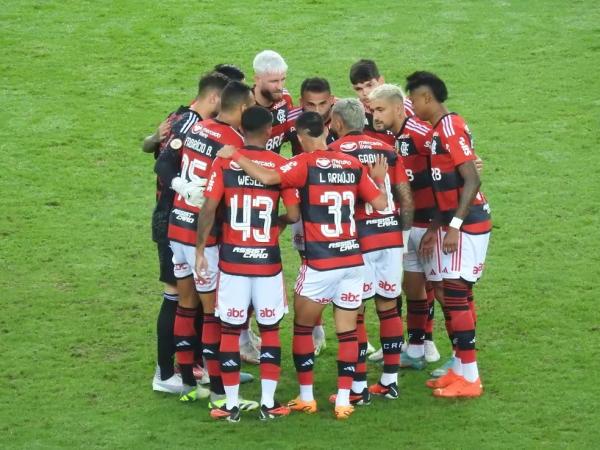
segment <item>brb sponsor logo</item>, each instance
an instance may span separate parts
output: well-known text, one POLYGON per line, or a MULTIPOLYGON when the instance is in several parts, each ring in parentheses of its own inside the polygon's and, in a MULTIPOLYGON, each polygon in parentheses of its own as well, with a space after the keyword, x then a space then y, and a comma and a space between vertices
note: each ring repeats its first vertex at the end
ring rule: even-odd
POLYGON ((262 318, 274 318, 276 315, 275 309, 273 308, 264 308, 259 310, 259 317, 262 318))
POLYGON ((478 275, 482 273, 484 269, 484 263, 481 263, 473 267, 473 275, 478 275))
POLYGON ((398 285, 389 283, 386 281, 381 280, 378 284, 378 287, 386 292, 395 292, 397 288, 397 286, 398 285))
POLYGON ((362 296, 359 294, 357 294, 350 292, 346 293, 342 293, 341 296, 341 301, 352 303, 361 301, 362 296))
POLYGON ((232 308, 228 308, 226 315, 229 318, 233 318, 244 319, 245 317, 245 310, 241 309, 232 308))

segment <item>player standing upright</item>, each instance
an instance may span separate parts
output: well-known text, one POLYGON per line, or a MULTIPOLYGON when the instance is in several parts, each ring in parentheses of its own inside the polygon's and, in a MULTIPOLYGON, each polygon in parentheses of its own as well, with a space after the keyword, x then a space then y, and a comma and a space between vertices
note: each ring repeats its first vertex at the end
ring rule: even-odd
POLYGON ((220 74, 212 73, 203 76, 199 82, 197 96, 189 106, 181 106, 162 123, 157 132, 144 140, 143 151, 154 153, 156 159, 161 155, 168 158, 167 164, 171 166, 170 175, 161 181, 161 177, 157 177, 157 200, 152 219, 152 238, 156 243, 158 251, 160 272, 159 278, 164 284, 163 302, 157 320, 157 338, 158 366, 153 381, 153 389, 157 391, 180 394, 182 387, 181 377, 174 370, 174 345, 173 330, 177 305, 179 299, 169 240, 167 235, 169 216, 173 203, 176 189, 179 194, 192 196, 195 185, 181 179, 174 181, 179 171, 181 145, 186 134, 193 124, 205 117, 211 117, 217 113, 221 92, 228 82, 227 78, 220 74))
POLYGON ((480 189, 481 182, 475 164, 476 157, 473 150, 471 134, 463 118, 454 113, 450 113, 444 103, 447 98, 447 88, 440 78, 430 72, 415 72, 407 78, 407 87, 417 116, 433 124, 430 152, 431 175, 438 212, 434 222, 421 241, 421 250, 426 253, 436 244, 438 237, 437 227, 441 227, 442 271, 444 291, 444 306, 449 314, 453 336, 456 346, 456 355, 453 366, 444 376, 427 382, 435 397, 478 397, 483 391, 476 360, 475 339, 476 316, 473 302, 468 299, 473 297, 472 288, 482 275, 492 226, 489 206, 480 189))
POLYGON ((362 201, 357 202, 355 215, 359 241, 365 264, 365 277, 363 287, 363 301, 374 298, 380 325, 380 339, 382 347, 384 364, 382 374, 379 382, 367 389, 366 364, 367 335, 364 323, 364 305, 359 313, 358 324, 359 359, 350 397, 353 404, 368 404, 370 393, 392 399, 398 398, 397 378, 403 337, 403 324, 397 309, 398 299, 401 293, 402 279, 402 260, 404 241, 408 239, 413 218, 413 203, 410 187, 402 160, 396 153, 394 147, 364 134, 365 113, 362 104, 356 99, 343 99, 337 101, 332 110, 332 128, 340 138, 330 145, 331 149, 356 157, 366 166, 375 162, 378 156, 386 157, 389 168, 384 181, 387 197, 387 208, 380 210, 373 209, 370 204, 362 201))
POLYGON ((255 56, 253 63, 255 85, 253 90, 257 104, 270 110, 273 116, 273 125, 270 139, 267 143, 266 148, 276 153, 280 152, 282 144, 289 139, 290 129, 295 119, 302 112, 296 108, 293 112, 293 100, 285 88, 285 84, 288 66, 283 58, 277 53, 271 50, 264 50, 255 56))
POLYGON ((364 264, 357 237, 354 213, 355 202, 359 198, 370 203, 376 209, 381 210, 387 208, 384 180, 388 166, 384 158, 378 158, 371 171, 379 187, 371 179, 358 159, 340 152, 326 149, 326 135, 323 121, 319 113, 305 112, 295 121, 298 137, 305 152, 293 158, 285 165, 275 170, 269 170, 253 163, 245 157, 231 151, 218 156, 231 157, 250 175, 267 185, 279 184, 283 187, 292 187, 300 189, 301 209, 305 233, 305 257, 296 282, 293 351, 300 388, 300 396, 288 404, 292 410, 314 413, 318 409, 313 394, 313 376, 314 354, 312 329, 326 306, 332 302, 335 306, 334 314, 339 345, 338 352, 338 390, 335 409, 336 419, 347 419, 352 413, 354 408, 350 403, 350 394, 358 353, 356 328, 357 312, 361 302, 364 264))
MULTIPOLYGON (((287 309, 286 295, 278 239, 279 234, 278 211, 280 196, 286 206, 285 224, 296 221, 300 217, 298 192, 294 189, 281 190, 277 185, 266 186, 246 174, 235 161, 217 158, 212 168, 206 192, 207 200, 200 213, 198 221, 198 238, 196 262, 198 274, 205 269, 206 259, 204 253, 206 239, 213 224, 219 202, 224 201, 226 212, 224 216, 220 249, 216 310, 222 324, 220 351, 221 370, 226 396, 226 404, 211 410, 211 417, 235 422, 239 420, 239 387, 240 353, 239 336, 240 330, 247 318, 250 305, 254 309, 262 338, 261 355, 261 378, 262 392, 260 418, 264 420, 289 415, 290 409, 275 402, 274 396, 280 372, 281 346, 279 336, 279 323, 287 309)), ((282 157, 265 149, 265 145, 271 134, 272 119, 271 112, 259 105, 248 108, 242 115, 242 128, 244 135, 245 147, 238 152, 261 166, 272 168, 279 167, 288 161, 282 157)))
MULTIPOLYGON (((202 332, 203 352, 209 373, 211 389, 211 403, 223 399, 224 395, 218 359, 218 351, 220 339, 220 323, 214 315, 214 308, 218 255, 217 238, 217 228, 213 229, 207 244, 206 254, 210 261, 206 275, 201 280, 194 271, 195 267, 196 224, 199 205, 191 203, 182 195, 175 197, 174 206, 170 218, 169 233, 180 298, 175 320, 175 339, 177 351, 177 359, 180 366, 184 385, 184 394, 181 401, 195 400, 194 380, 191 365, 193 361, 193 346, 198 337, 193 323, 198 307, 197 291, 200 296, 204 317, 202 332)), ((180 174, 187 181, 205 182, 218 149, 227 144, 242 146, 243 140, 238 130, 240 125, 242 112, 254 103, 250 88, 242 83, 233 80, 222 91, 219 114, 213 119, 207 119, 192 126, 186 135, 183 144, 180 174)))

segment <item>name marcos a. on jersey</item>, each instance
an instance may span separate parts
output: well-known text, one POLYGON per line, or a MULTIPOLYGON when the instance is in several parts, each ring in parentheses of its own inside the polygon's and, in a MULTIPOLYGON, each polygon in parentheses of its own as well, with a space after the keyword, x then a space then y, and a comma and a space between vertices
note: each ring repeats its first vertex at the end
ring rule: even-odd
MULTIPOLYGON (((211 170, 205 196, 218 201, 224 200, 225 208, 220 245, 219 268, 225 273, 242 276, 273 276, 282 271, 280 250, 278 240, 279 236, 278 215, 279 199, 282 198, 286 206, 299 203, 298 192, 294 189, 281 189, 279 185, 265 185, 246 174, 234 160, 217 159, 211 170)), ((258 147, 248 146, 238 151, 244 156, 250 159, 255 163, 269 169, 274 169, 286 163, 286 159, 274 153, 258 147)))
MULTIPOLYGON (((216 119, 207 119, 192 126, 186 135, 183 143, 180 176, 188 181, 207 179, 214 159, 218 150, 225 145, 231 145, 239 147, 243 146, 243 138, 236 130, 229 125, 216 119)), ((190 204, 180 195, 176 195, 170 217, 168 239, 188 245, 195 245, 196 241, 198 208, 190 204)), ((207 241, 207 246, 215 246, 217 239, 217 222, 207 241)))
POLYGON ((330 145, 330 149, 353 155, 365 166, 375 163, 377 156, 381 155, 386 157, 389 166, 385 181, 385 186, 388 199, 388 205, 386 209, 381 211, 374 210, 370 204, 359 200, 356 205, 355 216, 361 249, 363 253, 388 248, 403 247, 402 228, 398 211, 399 205, 395 204, 392 192, 392 186, 401 183, 408 183, 408 181, 402 161, 396 154, 394 147, 360 132, 352 132, 334 142, 330 145))
POLYGON ((405 167, 407 176, 411 186, 415 211, 413 222, 414 226, 427 227, 431 220, 436 207, 429 164, 429 152, 431 125, 414 117, 407 117, 395 139, 396 150, 401 157, 405 167))
MULTIPOLYGON (((430 149, 431 174, 436 202, 442 214, 445 226, 449 224, 458 206, 464 182, 457 167, 468 161, 474 161, 476 157, 472 145, 472 137, 466 124, 460 116, 453 112, 444 116, 433 128, 430 149)), ((482 192, 478 192, 470 207, 469 212, 463 221, 462 231, 473 234, 482 234, 491 231, 491 218, 489 205, 482 192)))
POLYGON ((337 151, 318 150, 311 153, 303 153, 292 158, 289 162, 278 169, 282 180, 281 186, 298 188, 300 193, 300 206, 304 230, 305 248, 304 255, 307 265, 316 270, 329 270, 362 265, 363 261, 357 235, 354 213, 357 198, 370 202, 379 195, 379 190, 369 177, 358 159, 337 151))

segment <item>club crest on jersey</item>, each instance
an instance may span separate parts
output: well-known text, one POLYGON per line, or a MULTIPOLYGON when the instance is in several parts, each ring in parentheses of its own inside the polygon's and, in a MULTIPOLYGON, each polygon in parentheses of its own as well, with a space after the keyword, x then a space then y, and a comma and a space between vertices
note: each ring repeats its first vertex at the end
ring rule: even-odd
POLYGON ((331 161, 325 158, 319 158, 316 160, 316 164, 319 168, 323 169, 327 169, 330 168, 332 164, 331 161))
POLYGON ((173 139, 172 139, 170 143, 170 148, 174 150, 178 150, 182 147, 183 143, 181 139, 177 138, 173 139))
POLYGON ((340 149, 343 151, 347 152, 352 151, 357 149, 358 147, 357 143, 353 142, 345 142, 340 145, 340 149))
POLYGON ((277 119, 280 124, 284 123, 286 119, 286 113, 284 109, 278 109, 276 117, 277 119))
POLYGON ((241 171, 242 169, 237 162, 233 161, 231 161, 230 164, 230 168, 233 170, 237 171, 241 171))

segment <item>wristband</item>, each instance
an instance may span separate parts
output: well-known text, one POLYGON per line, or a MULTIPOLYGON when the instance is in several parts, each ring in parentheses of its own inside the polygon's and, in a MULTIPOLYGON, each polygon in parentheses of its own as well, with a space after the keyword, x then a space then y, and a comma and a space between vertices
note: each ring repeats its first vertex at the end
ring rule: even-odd
POLYGON ((457 217, 453 217, 451 221, 450 222, 449 227, 454 228, 458 230, 460 230, 461 227, 463 223, 463 219, 461 219, 457 217))
POLYGON ((235 152, 234 152, 231 158, 233 160, 236 162, 238 162, 243 155, 237 151, 235 152))

